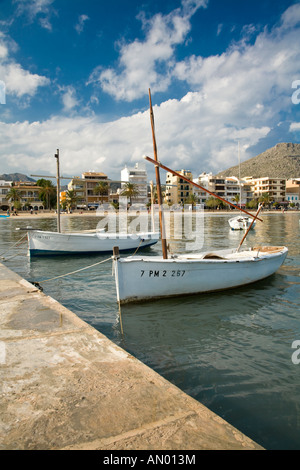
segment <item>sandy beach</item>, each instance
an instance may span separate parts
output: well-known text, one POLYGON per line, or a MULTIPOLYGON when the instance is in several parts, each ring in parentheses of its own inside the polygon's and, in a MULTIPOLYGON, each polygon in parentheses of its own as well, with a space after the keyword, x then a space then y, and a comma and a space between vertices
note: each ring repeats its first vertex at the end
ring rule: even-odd
MULTIPOLYGON (((15 218, 22 219, 32 219, 53 218, 57 218, 57 215, 55 211, 45 211, 41 212, 34 212, 32 215, 28 212, 20 212, 16 215, 10 215, 10 218, 15 219, 15 218)), ((98 214, 97 211, 74 211, 71 213, 61 213, 61 218, 84 217, 94 217, 106 215, 109 213, 105 212, 101 214, 98 214)), ((206 210, 203 212, 207 215, 226 215, 234 217, 240 214, 240 212, 236 210, 220 210, 216 211, 210 210, 206 210)), ((260 213, 265 215, 272 214, 281 214, 284 212, 281 210, 269 210, 265 209, 260 213)), ((287 214, 300 214, 300 210, 285 210, 284 213, 287 214)), ((128 211, 128 216, 133 215, 131 216, 137 215, 134 210, 133 212, 128 211)), ((254 216, 255 216, 256 211, 249 210, 248 212, 254 216)), ((0 215, 7 215, 4 212, 0 215)), ((120 214, 117 211, 116 214, 120 214)))

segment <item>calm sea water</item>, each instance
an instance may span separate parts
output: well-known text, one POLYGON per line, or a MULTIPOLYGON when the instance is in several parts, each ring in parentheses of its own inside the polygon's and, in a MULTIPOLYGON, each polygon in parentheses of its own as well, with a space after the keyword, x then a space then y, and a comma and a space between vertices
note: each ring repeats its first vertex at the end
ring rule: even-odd
MULTIPOLYGON (((258 222, 256 228, 248 235, 245 245, 260 244, 285 245, 289 248, 288 258, 282 268, 273 276, 259 283, 226 292, 184 297, 123 306, 121 312, 123 331, 122 335, 111 261, 73 275, 45 283, 41 282, 44 292, 57 300, 116 343, 267 449, 300 449, 300 365, 292 362, 292 343, 300 338, 300 272, 299 213, 263 214, 264 223, 258 222)), ((0 253, 7 258, 6 265, 29 281, 40 281, 76 270, 107 258, 108 256, 92 256, 43 258, 30 260, 27 256, 26 243, 7 251, 27 233, 14 229, 29 226, 45 230, 56 230, 56 221, 51 219, 23 219, 11 218, 7 220, 0 219, 0 253)), ((205 215, 204 234, 205 248, 236 247, 244 233, 230 231, 228 223, 229 215, 205 215)), ((96 217, 85 218, 64 216, 61 228, 71 230, 90 229, 95 228, 98 221, 96 217)), ((159 242, 147 252, 161 254, 159 242)), ((175 249, 179 250, 183 247, 177 244, 175 249)))

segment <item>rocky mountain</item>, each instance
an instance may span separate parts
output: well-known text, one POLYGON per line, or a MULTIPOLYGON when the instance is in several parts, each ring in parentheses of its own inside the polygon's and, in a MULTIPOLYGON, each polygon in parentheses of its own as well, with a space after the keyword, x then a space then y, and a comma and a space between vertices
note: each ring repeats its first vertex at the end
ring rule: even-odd
POLYGON ((25 174, 18 173, 15 173, 11 174, 4 174, 0 175, 0 180, 9 181, 18 181, 27 182, 25 181, 31 182, 35 182, 36 180, 25 175, 25 174))
MULTIPOLYGON (((255 178, 262 177, 281 178, 285 179, 294 178, 300 178, 300 144, 288 143, 278 143, 277 145, 254 157, 241 163, 240 168, 241 177, 251 176, 255 178)), ((239 177, 239 166, 237 165, 220 172, 217 176, 223 177, 234 176, 239 177)))

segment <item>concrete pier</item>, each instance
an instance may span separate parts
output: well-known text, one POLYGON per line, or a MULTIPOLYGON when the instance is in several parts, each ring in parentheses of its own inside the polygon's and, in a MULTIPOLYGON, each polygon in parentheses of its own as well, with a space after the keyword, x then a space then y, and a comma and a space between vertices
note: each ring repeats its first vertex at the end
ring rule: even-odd
POLYGON ((1 391, 0 414, 0 450, 54 450, 58 449, 87 450, 199 450, 205 449, 258 450, 260 446, 116 345, 56 301, 39 290, 0 263, 0 369, 1 391))

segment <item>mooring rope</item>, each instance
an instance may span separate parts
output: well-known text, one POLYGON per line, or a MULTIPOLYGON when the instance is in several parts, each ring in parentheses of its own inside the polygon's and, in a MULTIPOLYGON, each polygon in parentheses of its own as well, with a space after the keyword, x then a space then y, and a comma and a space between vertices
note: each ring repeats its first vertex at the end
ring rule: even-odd
POLYGON ((4 258, 3 256, 6 252, 7 253, 13 249, 13 248, 18 247, 23 243, 25 242, 25 239, 27 239, 27 234, 22 237, 9 248, 5 251, 1 253, 0 252, 0 256, 1 260, 6 261, 15 257, 16 256, 17 256, 21 253, 17 253, 17 254, 12 256, 8 258, 4 258))
POLYGON ((93 264, 83 268, 81 268, 72 272, 67 273, 62 275, 56 276, 52 278, 40 281, 38 283, 34 283, 37 284, 47 282, 60 278, 68 276, 72 274, 78 273, 78 272, 89 269, 93 267, 106 262, 113 259, 110 256, 109 258, 93 264))

